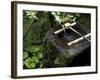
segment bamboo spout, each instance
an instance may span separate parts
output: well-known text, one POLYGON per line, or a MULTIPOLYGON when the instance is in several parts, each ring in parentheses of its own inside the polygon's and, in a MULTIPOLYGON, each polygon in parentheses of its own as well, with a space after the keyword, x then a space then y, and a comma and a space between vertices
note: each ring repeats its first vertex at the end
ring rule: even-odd
POLYGON ((79 42, 85 39, 83 38, 85 37, 86 39, 88 37, 92 34, 90 33, 86 34, 84 37, 83 37, 81 37, 68 43, 66 44, 69 46, 70 46, 79 42))
POLYGON ((74 26, 75 24, 76 26, 76 22, 72 23, 73 24, 69 23, 65 23, 64 26, 65 24, 65 29, 64 28, 62 28, 54 32, 54 34, 58 34, 64 31, 64 30, 69 28, 70 27, 74 26))

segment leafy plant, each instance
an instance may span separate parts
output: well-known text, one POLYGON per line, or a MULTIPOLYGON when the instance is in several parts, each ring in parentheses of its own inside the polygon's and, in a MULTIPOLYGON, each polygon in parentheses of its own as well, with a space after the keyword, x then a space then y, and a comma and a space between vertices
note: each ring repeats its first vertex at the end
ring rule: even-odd
MULTIPOLYGON (((42 58, 43 58, 43 52, 42 54, 43 48, 43 47, 39 45, 33 45, 35 46, 30 46, 26 48, 25 47, 25 52, 23 53, 24 55, 23 54, 23 59, 25 59, 24 62, 24 66, 28 68, 34 68, 38 65, 40 64, 41 65, 41 63, 40 63, 42 58)), ((40 67, 41 67, 42 66, 40 66, 40 67)))
POLYGON ((30 58, 27 58, 24 62, 25 66, 28 68, 35 68, 36 64, 36 61, 33 59, 29 57, 30 58))
MULTIPOLYGON (((45 36, 47 31, 51 29, 56 29, 60 28, 57 26, 61 24, 61 22, 68 22, 73 23, 71 22, 79 21, 79 22, 84 24, 84 21, 88 18, 89 20, 88 14, 87 17, 82 14, 78 13, 73 13, 57 12, 41 11, 25 10, 23 10, 23 63, 24 61, 23 66, 23 68, 26 69, 43 68, 51 65, 52 67, 52 65, 57 66, 55 65, 60 66, 66 66, 67 63, 66 62, 67 58, 66 60, 65 57, 63 55, 57 56, 56 51, 54 54, 54 48, 51 43, 46 45, 45 43, 44 45, 45 36), (47 47, 46 49, 44 46, 45 44, 47 47), (86 19, 84 19, 85 16, 86 19), (82 19, 83 21, 80 20, 82 19), (83 15, 84 17, 82 17, 83 15)), ((86 25, 89 25, 87 24, 91 21, 87 21, 86 25)))
POLYGON ((54 15, 55 19, 58 23, 65 22, 70 22, 71 23, 76 21, 78 17, 79 19, 80 15, 81 14, 75 13, 69 13, 57 12, 52 12, 52 15, 54 15))
POLYGON ((28 56, 28 52, 24 51, 23 54, 23 59, 26 59, 28 56))
POLYGON ((45 51, 43 50, 45 50, 42 44, 43 44, 43 42, 45 35, 48 30, 49 29, 53 27, 56 28, 55 26, 59 23, 58 22, 63 21, 70 21, 75 20, 75 18, 73 14, 68 13, 52 12, 35 11, 34 11, 30 10, 24 10, 23 13, 23 31, 24 35, 23 39, 24 39, 23 45, 24 49, 23 48, 24 53, 23 51, 24 68, 38 68, 36 67, 40 68, 38 67, 42 68, 44 65, 45 67, 43 59, 45 57, 43 56, 45 51), (57 19, 58 17, 59 19, 57 23, 57 19))

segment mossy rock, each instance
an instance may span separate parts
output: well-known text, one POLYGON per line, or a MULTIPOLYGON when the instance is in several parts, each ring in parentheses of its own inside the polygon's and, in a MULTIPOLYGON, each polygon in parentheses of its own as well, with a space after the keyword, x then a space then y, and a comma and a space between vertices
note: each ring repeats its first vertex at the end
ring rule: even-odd
MULTIPOLYGON (((90 43, 88 41, 84 40, 81 41, 76 44, 75 44, 71 46, 70 47, 66 45, 67 43, 67 42, 71 41, 80 37, 80 36, 75 33, 69 29, 65 31, 67 32, 65 33, 63 32, 58 35, 54 35, 53 33, 54 31, 55 30, 51 29, 46 33, 46 37, 44 46, 45 50, 44 54, 45 58, 44 59, 45 67, 50 67, 48 68, 53 67, 63 67, 70 66, 70 65, 75 57, 79 56, 78 55, 83 53, 85 49, 86 50, 89 46, 90 48, 90 43)), ((75 29, 84 35, 88 33, 87 32, 82 30, 82 28, 78 25, 79 26, 74 26, 75 29)), ((74 65, 72 66, 74 66, 78 65, 76 64, 74 65)), ((85 65, 84 63, 83 67, 85 65)), ((90 37, 89 38, 90 40, 90 37)), ((90 52, 90 49, 89 50, 90 52)))

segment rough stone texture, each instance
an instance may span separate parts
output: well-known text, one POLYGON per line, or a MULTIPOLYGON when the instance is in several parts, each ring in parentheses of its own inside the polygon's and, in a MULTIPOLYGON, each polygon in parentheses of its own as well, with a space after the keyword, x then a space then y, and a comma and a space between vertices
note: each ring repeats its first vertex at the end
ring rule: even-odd
MULTIPOLYGON (((44 42, 45 44, 44 46, 46 50, 45 55, 44 53, 45 58, 43 58, 47 61, 45 61, 46 67, 58 67, 73 66, 81 66, 90 65, 90 59, 87 62, 86 59, 84 63, 83 61, 84 61, 83 59, 91 58, 90 57, 90 44, 87 40, 83 40, 79 42, 78 43, 71 46, 67 46, 67 43, 71 41, 80 37, 80 36, 76 34, 76 33, 69 29, 65 31, 67 32, 65 33, 63 32, 57 35, 55 35, 53 34, 54 30, 53 29, 49 29, 51 30, 47 31, 44 42), (84 57, 83 55, 83 58, 81 54, 86 56, 84 57), (74 59, 75 59, 76 61, 75 63, 74 59), (80 57, 79 57, 80 55, 82 57, 80 57), (78 59, 80 60, 76 60, 78 58, 78 59), (83 63, 83 64, 81 63, 82 61, 83 63), (82 59, 80 59, 79 58, 80 58, 82 59)), ((79 25, 77 25, 72 27, 84 35, 88 33, 89 30, 88 29, 84 31, 83 30, 79 25)), ((90 37, 89 38, 90 40, 90 37)))

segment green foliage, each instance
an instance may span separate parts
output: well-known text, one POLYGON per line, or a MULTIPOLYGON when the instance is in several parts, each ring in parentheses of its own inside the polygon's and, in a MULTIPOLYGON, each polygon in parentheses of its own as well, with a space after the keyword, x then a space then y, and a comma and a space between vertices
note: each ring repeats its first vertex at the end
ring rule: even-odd
POLYGON ((47 13, 49 12, 43 12, 39 11, 41 12, 31 11, 30 10, 28 11, 23 12, 26 13, 23 18, 24 22, 23 21, 24 27, 23 25, 24 29, 23 31, 25 38, 24 36, 24 40, 23 44, 25 53, 22 54, 24 54, 23 57, 25 64, 24 63, 24 68, 34 68, 38 67, 42 68, 43 66, 42 60, 43 56, 43 47, 42 45, 45 34, 47 30, 51 27, 51 23, 50 23, 48 14, 47 13), (26 53, 27 52, 29 56, 27 57, 25 57, 26 53), (30 66, 26 66, 28 65, 30 64, 30 66))
POLYGON ((28 52, 24 51, 26 52, 23 52, 23 59, 26 59, 28 56, 28 52))
POLYGON ((25 52, 23 54, 24 63, 25 67, 30 68, 34 68, 38 65, 40 65, 40 69, 41 67, 41 65, 44 65, 40 63, 42 58, 43 58, 43 53, 42 55, 43 47, 40 45, 33 45, 35 46, 30 46, 26 48, 25 47, 25 52), (28 57, 28 55, 29 55, 29 56, 28 57))
MULTIPOLYGON (((24 62, 23 67, 24 69, 43 68, 46 67, 47 65, 57 65, 57 66, 65 66, 67 64, 67 59, 63 55, 57 56, 57 52, 54 52, 55 49, 54 47, 52 47, 52 44, 48 44, 46 45, 47 48, 44 47, 44 44, 43 42, 46 34, 46 33, 49 29, 53 28, 53 29, 58 29, 57 25, 59 25, 61 22, 70 22, 71 24, 72 22, 78 21, 78 20, 81 21, 80 19, 82 19, 84 21, 80 23, 82 23, 85 24, 83 23, 88 18, 89 19, 89 17, 86 18, 83 14, 82 15, 80 13, 65 13, 65 12, 48 12, 48 11, 33 11, 33 10, 23 10, 23 39, 24 41, 23 41, 23 62, 24 62), (86 18, 85 20, 84 17, 86 18), (84 17, 81 16, 84 16, 84 17)), ((88 23, 89 21, 87 21, 87 23, 86 23, 88 25, 88 23)), ((59 43, 59 42, 58 43, 59 43)))
POLYGON ((79 19, 78 19, 81 25, 85 27, 90 28, 91 24, 90 26, 91 20, 90 14, 81 14, 79 19))
POLYGON ((35 53, 39 51, 41 49, 37 46, 30 46, 24 49, 26 50, 26 51, 31 53, 35 53))
POLYGON ((28 68, 35 68, 36 64, 36 60, 38 59, 35 60, 31 58, 27 58, 24 62, 25 66, 28 68))
POLYGON ((75 13, 65 13, 61 12, 63 13, 59 12, 53 12, 51 13, 55 16, 55 20, 60 23, 63 22, 71 22, 69 23, 74 22, 75 22, 78 17, 79 19, 80 15, 81 14, 75 13))

